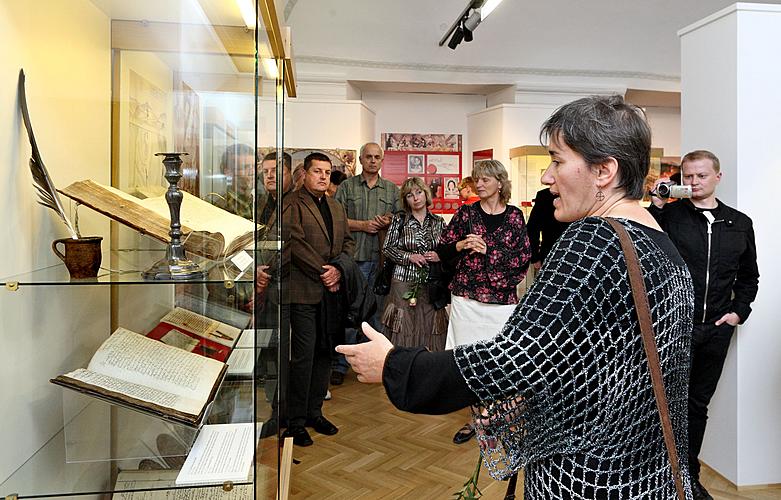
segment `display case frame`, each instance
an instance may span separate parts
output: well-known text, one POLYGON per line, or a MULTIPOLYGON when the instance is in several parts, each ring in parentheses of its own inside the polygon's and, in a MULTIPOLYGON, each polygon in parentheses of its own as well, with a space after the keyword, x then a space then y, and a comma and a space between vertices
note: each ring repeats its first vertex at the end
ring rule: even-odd
MULTIPOLYGON (((265 291, 266 304, 255 301, 257 257, 280 268, 281 228, 259 230, 243 264, 229 259, 219 262, 193 258, 207 273, 197 279, 148 281, 141 273, 166 253, 164 245, 70 201, 63 201, 69 216, 78 218, 89 233, 103 236, 103 265, 96 278, 71 279, 67 268, 46 252, 51 240, 61 237, 62 227, 30 197, 21 201, 35 207, 36 218, 55 222, 35 225, 18 235, 21 243, 0 272, 3 310, 20 310, 20 316, 5 315, 2 324, 4 338, 31 336, 6 344, 25 361, 36 358, 35 349, 47 351, 39 367, 11 366, 22 379, 17 388, 7 376, 4 384, 15 404, 6 412, 2 440, 6 458, 0 466, 0 497, 21 498, 88 496, 103 498, 241 498, 286 497, 291 444, 279 443, 278 430, 263 425, 279 412, 280 368, 286 356, 279 348, 288 334, 281 323, 282 286, 276 281, 265 291), (212 407, 202 423, 250 422, 255 426, 254 457, 248 479, 182 487, 175 486, 176 474, 202 427, 185 428, 150 415, 65 390, 48 383, 53 376, 84 366, 99 344, 121 325, 146 334, 171 307, 184 306, 256 334, 251 347, 255 364, 249 376, 225 378, 215 400, 230 409, 212 407), (159 472, 144 479, 141 461, 159 472), (152 435, 152 441, 142 443, 142 430, 152 435), (45 335, 36 335, 37 322, 45 326, 45 335), (167 449, 159 439, 162 435, 171 436, 167 449), (22 253, 32 248, 30 259, 22 253)), ((122 2, 78 0, 62 22, 81 26, 89 35, 60 46, 53 45, 61 33, 49 28, 63 11, 61 4, 41 5, 40 28, 33 25, 23 1, 13 2, 5 14, 21 28, 7 36, 19 38, 20 45, 48 30, 46 61, 29 62, 34 54, 20 51, 19 64, 31 66, 28 75, 33 122, 45 130, 37 139, 58 189, 77 179, 98 175, 99 181, 130 192, 153 182, 130 182, 146 164, 148 173, 160 167, 149 161, 150 154, 185 149, 197 160, 186 164, 180 187, 206 200, 226 183, 204 181, 204 175, 225 180, 227 171, 215 172, 216 162, 230 146, 227 139, 242 140, 256 152, 262 80, 274 81, 274 146, 282 151, 284 101, 294 87, 289 45, 280 42, 281 32, 273 2, 259 1, 254 15, 256 30, 235 22, 218 3, 210 0, 182 0, 129 7, 122 2), (43 78, 60 68, 59 58, 90 58, 87 51, 101 55, 91 70, 103 77, 99 94, 86 99, 108 113, 110 131, 95 134, 108 157, 102 167, 79 168, 79 148, 89 147, 92 136, 73 145, 71 158, 52 145, 48 129, 68 129, 69 120, 53 110, 84 90, 43 78), (169 72, 171 85, 163 89, 132 66, 142 60, 158 76, 169 72), (261 58, 273 59, 279 76, 261 75, 261 58), (245 109, 242 120, 230 121, 238 106, 245 109), (214 130, 224 130, 222 143, 214 143, 214 130), (77 163, 65 176, 62 169, 68 163, 77 163), (169 125, 159 126, 167 113, 169 125)), ((20 146, 17 158, 22 166, 29 157, 27 138, 19 121, 7 125, 20 146)), ((262 187, 255 160, 243 174, 262 187)), ((12 227, 23 225, 24 209, 8 215, 12 227)), ((29 173, 17 168, 19 176, 27 176, 20 184, 29 187, 29 173)))

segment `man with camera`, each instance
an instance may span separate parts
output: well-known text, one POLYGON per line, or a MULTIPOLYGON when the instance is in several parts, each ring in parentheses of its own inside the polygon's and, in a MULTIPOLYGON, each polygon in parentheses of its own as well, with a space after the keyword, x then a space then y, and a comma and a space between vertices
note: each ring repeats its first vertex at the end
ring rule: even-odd
POLYGON ((722 176, 718 158, 710 151, 698 150, 683 156, 681 168, 684 186, 674 186, 660 178, 651 194, 653 203, 649 210, 672 240, 689 268, 693 280, 695 296, 695 311, 691 343, 691 368, 688 407, 689 449, 688 459, 695 499, 712 499, 699 480, 700 467, 698 456, 701 449, 708 414, 707 410, 721 374, 735 326, 744 322, 751 312, 751 304, 757 295, 759 274, 756 259, 756 250, 752 221, 748 216, 718 200, 715 193, 722 176), (690 199, 683 199, 675 203, 667 203, 669 197, 683 197, 690 193, 690 199))

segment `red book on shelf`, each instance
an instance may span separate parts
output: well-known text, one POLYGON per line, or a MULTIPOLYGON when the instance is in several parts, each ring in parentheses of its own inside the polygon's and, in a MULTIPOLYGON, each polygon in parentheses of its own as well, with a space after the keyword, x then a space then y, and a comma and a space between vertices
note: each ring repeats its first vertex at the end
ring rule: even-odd
POLYGON ((182 308, 177 307, 162 318, 159 324, 145 336, 176 347, 220 361, 226 361, 242 330, 182 308))

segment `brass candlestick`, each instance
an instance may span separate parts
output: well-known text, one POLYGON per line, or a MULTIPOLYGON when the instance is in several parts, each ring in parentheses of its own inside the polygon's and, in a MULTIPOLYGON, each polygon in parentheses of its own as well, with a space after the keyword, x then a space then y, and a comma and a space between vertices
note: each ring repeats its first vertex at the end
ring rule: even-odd
POLYGON ((185 251, 181 241, 182 232, 181 231, 180 212, 183 196, 178 187, 178 183, 182 176, 181 169, 182 161, 180 157, 189 153, 169 152, 171 153, 158 153, 154 156, 164 156, 162 161, 165 168, 165 177, 169 184, 165 197, 170 210, 171 222, 169 235, 172 239, 168 244, 165 257, 157 262, 142 274, 143 278, 147 280, 189 280, 204 279, 205 273, 198 264, 186 258, 185 251))

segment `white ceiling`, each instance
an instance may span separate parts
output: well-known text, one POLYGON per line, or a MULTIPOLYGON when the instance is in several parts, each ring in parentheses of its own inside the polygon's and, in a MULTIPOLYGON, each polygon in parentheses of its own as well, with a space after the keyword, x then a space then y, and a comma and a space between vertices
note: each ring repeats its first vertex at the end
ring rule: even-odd
MULTIPOLYGON (((475 30, 473 43, 463 43, 454 51, 437 45, 440 39, 467 4, 469 0, 275 0, 281 24, 290 25, 299 81, 314 80, 358 81, 358 88, 400 91, 436 91, 434 87, 403 89, 404 82, 427 85, 446 84, 455 86, 437 91, 457 93, 487 93, 494 85, 523 84, 543 88, 556 79, 563 85, 597 84, 595 80, 608 80, 617 87, 677 91, 680 77, 680 52, 678 30, 734 3, 730 0, 546 0, 540 1, 504 0, 489 18, 475 30), (467 87, 480 84, 479 92, 467 87)), ((126 19, 243 26, 236 0, 91 0, 114 19, 126 19)), ((781 0, 767 0, 761 3, 781 4, 781 0)))
MULTIPOLYGON (((438 45, 438 41, 467 4, 466 0, 287 0, 281 17, 292 29, 296 60, 361 68, 370 67, 412 69, 435 65, 443 83, 448 81, 447 68, 497 73, 524 73, 549 70, 577 75, 630 74, 641 79, 677 81, 680 76, 680 54, 678 30, 733 3, 729 0, 552 0, 537 1, 506 0, 475 30, 473 43, 463 43, 454 51, 438 45)), ((352 76, 348 73, 347 78, 366 79, 364 74, 352 76)), ((762 3, 781 4, 781 0, 768 0, 762 3)))

